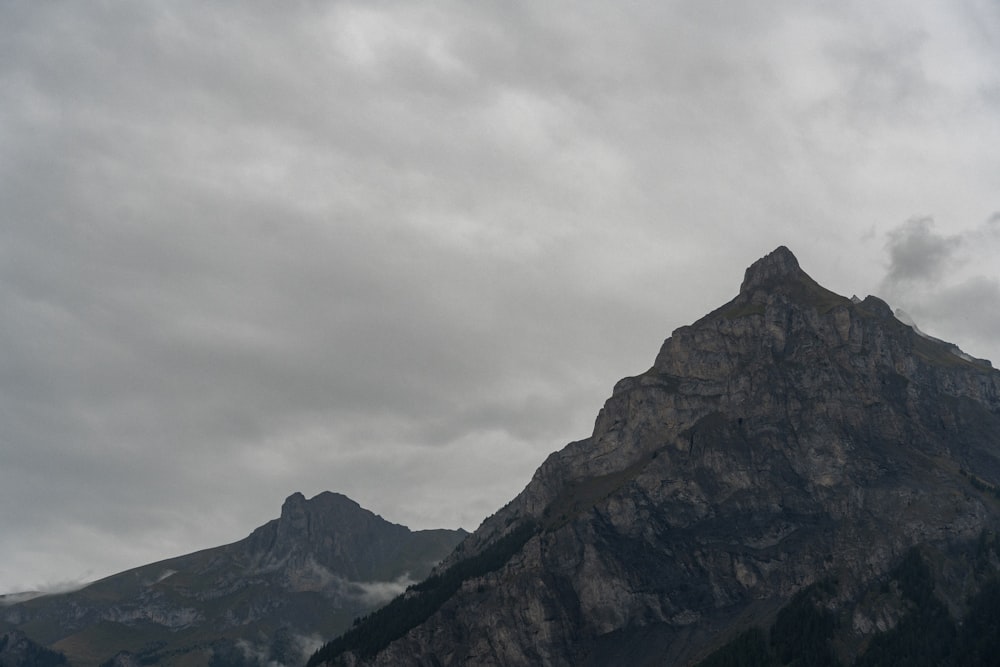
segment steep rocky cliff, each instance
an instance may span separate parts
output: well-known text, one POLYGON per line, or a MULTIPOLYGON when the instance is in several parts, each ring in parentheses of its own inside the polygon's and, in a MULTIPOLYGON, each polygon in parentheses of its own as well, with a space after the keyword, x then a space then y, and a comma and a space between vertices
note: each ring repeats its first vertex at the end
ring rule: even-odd
POLYGON ((851 300, 824 289, 803 272, 791 252, 783 246, 750 266, 736 298, 666 340, 648 372, 619 381, 597 418, 592 435, 549 456, 522 493, 485 522, 437 569, 438 574, 315 655, 313 663, 392 665, 684 665, 696 663, 747 629, 772 627, 781 610, 822 584, 817 610, 837 618, 829 648, 842 663, 865 653, 874 636, 895 626, 910 604, 878 593, 915 546, 930 565, 934 595, 957 620, 969 611, 969 598, 1000 570, 993 533, 1000 525, 1000 374, 989 363, 956 353, 957 348, 917 334, 876 297, 851 300))
POLYGON ((439 530, 414 531, 382 519, 343 495, 326 492, 308 500, 299 492, 284 501, 280 518, 268 522, 239 542, 148 565, 108 577, 76 592, 36 598, 16 604, 0 606, 0 619, 5 625, 17 627, 34 640, 64 652, 74 666, 96 665, 115 658, 122 665, 132 659, 143 664, 226 665, 301 664, 319 638, 347 629, 354 618, 377 607, 414 580, 422 578, 467 534, 463 531, 439 530))

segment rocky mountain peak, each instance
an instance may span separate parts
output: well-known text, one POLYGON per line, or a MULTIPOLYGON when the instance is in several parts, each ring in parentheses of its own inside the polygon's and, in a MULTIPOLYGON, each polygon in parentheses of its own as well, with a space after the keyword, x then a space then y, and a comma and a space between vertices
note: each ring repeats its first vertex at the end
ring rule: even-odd
POLYGON ((287 497, 282 506, 280 522, 295 526, 304 526, 308 521, 308 516, 314 514, 344 516, 349 517, 353 515, 370 515, 371 513, 349 498, 341 494, 325 491, 307 500, 301 492, 296 492, 287 497))
POLYGON ((282 504, 280 518, 279 520, 282 524, 296 526, 296 525, 304 527, 307 523, 306 515, 307 511, 307 501, 301 492, 296 492, 288 497, 282 504))
POLYGON ((741 285, 740 292, 745 293, 757 288, 764 287, 778 280, 785 279, 802 274, 798 261, 792 252, 786 246, 779 246, 775 250, 752 264, 745 272, 744 280, 741 285))
POLYGON ((306 503, 306 499, 303 493, 296 491, 286 498, 282 506, 282 515, 285 515, 287 512, 294 511, 306 503))
POLYGON ((344 495, 325 491, 307 500, 299 491, 289 496, 283 503, 280 517, 259 528, 248 538, 251 549, 263 569, 312 567, 313 562, 360 579, 373 576, 373 566, 391 545, 406 539, 410 532, 406 527, 389 522, 344 495))
POLYGON ((327 648, 312 661, 353 666, 547 664, 552 666, 694 664, 753 624, 765 635, 783 608, 812 586, 825 587, 824 613, 836 613, 841 629, 837 660, 810 664, 852 664, 876 632, 899 621, 881 584, 915 547, 932 555, 942 574, 928 586, 941 593, 958 620, 967 612, 968 595, 1000 572, 1000 553, 977 547, 1000 529, 1000 372, 957 352, 949 344, 921 336, 893 316, 890 307, 876 296, 856 301, 827 290, 808 276, 789 249, 781 246, 748 268, 737 296, 694 323, 672 332, 648 371, 619 381, 598 415, 592 434, 548 456, 521 494, 488 519, 440 566, 437 576, 327 648), (972 581, 967 559, 980 549, 990 563, 972 581), (390 641, 367 641, 385 626, 394 628, 390 641))

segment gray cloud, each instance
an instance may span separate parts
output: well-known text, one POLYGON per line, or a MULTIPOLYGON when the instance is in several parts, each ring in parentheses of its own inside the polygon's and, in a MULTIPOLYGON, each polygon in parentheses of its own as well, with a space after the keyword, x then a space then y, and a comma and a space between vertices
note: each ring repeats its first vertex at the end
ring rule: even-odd
POLYGON ((949 269, 962 242, 959 237, 938 235, 934 232, 932 218, 912 218, 889 232, 886 245, 890 262, 886 278, 891 290, 898 284, 919 281, 933 281, 940 278, 944 272, 949 269))
POLYGON ((935 336, 935 322, 954 322, 978 336, 955 341, 979 356, 995 355, 984 307, 963 317, 960 308, 991 299, 998 272, 986 258, 997 224, 970 224, 997 209, 995 176, 1000 160, 985 139, 1000 132, 995 7, 978 2, 820 5, 777 1, 739 8, 719 3, 313 3, 213 5, 181 1, 164 5, 7 4, 0 11, 0 309, 0 503, 6 538, 0 553, 0 592, 85 578, 239 538, 274 515, 289 492, 342 491, 387 518, 414 527, 473 526, 519 491, 547 453, 585 435, 616 379, 648 368, 663 337, 734 295, 746 264, 783 243, 819 281, 847 295, 892 286, 901 305, 935 336), (892 230, 885 248, 885 224, 921 212, 932 214, 937 226, 917 222, 892 230))
POLYGON ((886 246, 889 259, 888 269, 881 288, 885 296, 916 318, 918 326, 936 336, 956 343, 977 355, 996 354, 995 333, 1000 325, 1000 285, 995 272, 995 258, 1000 250, 1000 231, 994 214, 976 226, 946 236, 935 233, 933 221, 928 218, 911 219, 888 232, 886 246))
POLYGON ((1000 301, 1000 281, 991 277, 977 276, 953 285, 947 285, 935 294, 929 307, 937 317, 952 322, 951 330, 962 331, 987 339, 994 336, 996 331, 1000 331, 1000 308, 996 308, 1000 301))

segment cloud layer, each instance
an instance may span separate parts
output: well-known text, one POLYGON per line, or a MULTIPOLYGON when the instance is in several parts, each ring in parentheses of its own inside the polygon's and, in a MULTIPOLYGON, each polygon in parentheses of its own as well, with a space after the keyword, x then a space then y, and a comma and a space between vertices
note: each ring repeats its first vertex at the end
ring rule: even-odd
POLYGON ((274 515, 290 492, 341 491, 391 520, 415 527, 473 527, 521 489, 546 454, 586 434, 616 379, 647 369, 664 337, 734 295, 747 264, 782 243, 817 280, 842 294, 882 292, 930 334, 951 339, 974 355, 1000 360, 997 249, 1000 159, 1000 14, 994 2, 767 2, 748 5, 679 1, 629 3, 297 2, 269 5, 9 3, 0 10, 0 309, 0 416, 1 593, 88 578, 242 537, 274 515))

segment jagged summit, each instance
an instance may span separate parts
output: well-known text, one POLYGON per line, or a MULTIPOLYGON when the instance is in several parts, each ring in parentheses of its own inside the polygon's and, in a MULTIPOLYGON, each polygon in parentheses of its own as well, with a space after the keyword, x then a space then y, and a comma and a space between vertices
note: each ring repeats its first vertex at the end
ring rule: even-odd
MULTIPOLYGON (((774 309, 786 302, 790 301, 826 312, 838 307, 850 304, 850 300, 827 289, 819 284, 801 268, 794 254, 786 246, 781 246, 755 262, 746 269, 738 294, 730 301, 712 311, 691 325, 683 327, 674 332, 675 336, 683 332, 722 321, 730 320, 753 314, 762 314, 769 309, 774 309)), ((773 321, 772 326, 779 324, 773 321)))
POLYGON ((796 257, 787 247, 782 245, 747 268, 740 289, 741 294, 747 292, 755 288, 762 287, 778 279, 785 279, 791 276, 797 276, 803 273, 796 257))
POLYGON ((324 491, 307 500, 302 492, 295 492, 287 497, 282 506, 281 514, 282 518, 290 517, 310 511, 321 511, 358 512, 371 513, 360 506, 357 502, 342 494, 328 491, 324 491))

